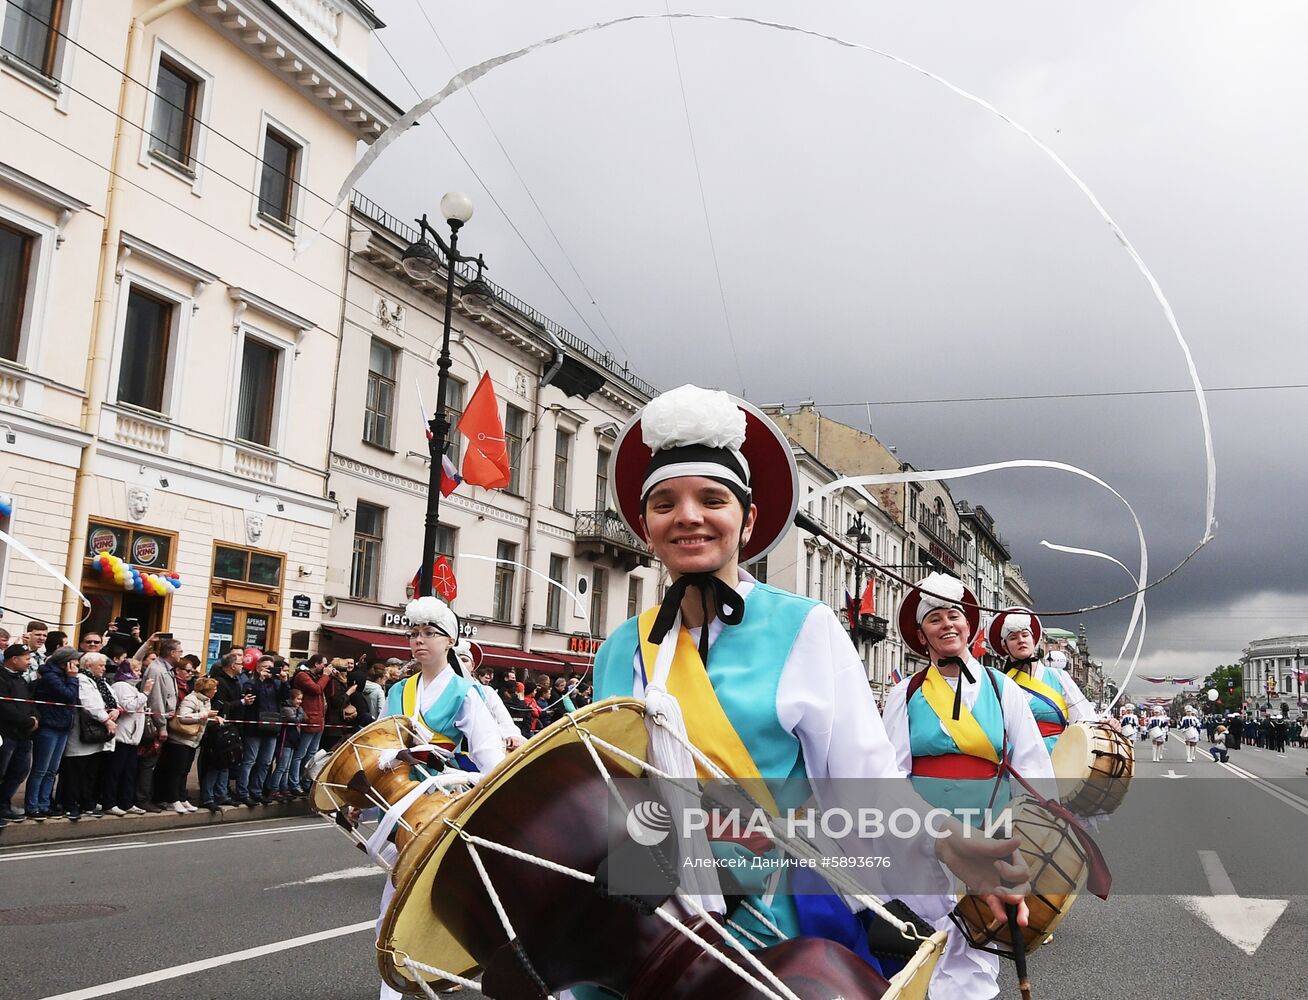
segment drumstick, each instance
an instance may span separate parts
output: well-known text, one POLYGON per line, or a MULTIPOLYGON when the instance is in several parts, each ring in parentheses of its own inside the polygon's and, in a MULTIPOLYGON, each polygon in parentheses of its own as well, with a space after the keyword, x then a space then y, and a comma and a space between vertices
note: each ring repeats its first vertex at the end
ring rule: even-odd
POLYGON ((1025 941, 1018 924, 1018 910, 1016 904, 1006 904, 1005 907, 1015 963, 1022 1000, 1032 1000, 1031 992, 1027 968, 1025 941))

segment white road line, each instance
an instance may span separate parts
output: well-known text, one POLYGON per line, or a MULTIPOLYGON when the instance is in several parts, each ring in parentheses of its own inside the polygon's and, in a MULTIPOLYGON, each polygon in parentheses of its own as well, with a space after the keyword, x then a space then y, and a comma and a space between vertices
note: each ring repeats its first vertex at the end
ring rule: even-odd
POLYGON ((6 854, 0 854, 0 863, 14 861, 73 856, 84 854, 102 854, 106 852, 177 845, 185 845, 229 839, 235 839, 329 829, 329 823, 309 823, 301 825, 264 830, 234 832, 204 837, 193 837, 162 841, 136 841, 109 845, 94 843, 85 846, 6 854))
POLYGON ((271 943, 240 951, 158 970, 132 977, 43 998, 41 1000, 89 1000, 189 975, 210 969, 253 959, 343 936, 374 929, 375 918, 361 922, 271 943))
POLYGON ((283 883, 277 885, 265 887, 265 891, 297 886, 384 875, 386 873, 379 867, 372 864, 319 874, 300 880, 283 883))
POLYGON ((1216 851, 1200 850, 1198 853, 1200 862, 1209 884, 1212 895, 1217 896, 1224 895, 1235 896, 1236 892, 1233 883, 1221 862, 1216 851))
POLYGON ((1221 767, 1249 781, 1290 807, 1308 816, 1308 801, 1288 792, 1256 775, 1244 770, 1233 764, 1227 763, 1220 763, 1221 767))

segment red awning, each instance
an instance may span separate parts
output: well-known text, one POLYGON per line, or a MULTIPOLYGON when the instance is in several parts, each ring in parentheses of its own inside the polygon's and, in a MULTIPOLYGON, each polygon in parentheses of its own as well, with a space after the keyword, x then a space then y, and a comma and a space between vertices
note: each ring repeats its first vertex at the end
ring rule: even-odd
POLYGON ((564 662, 572 674, 589 674, 593 669, 595 656, 590 654, 561 653, 551 653, 551 655, 564 662))
POLYGON ((333 637, 365 645, 382 654, 387 658, 396 657, 406 661, 412 658, 408 640, 404 634, 377 629, 348 628, 324 625, 320 627, 326 637, 333 637))
POLYGON ((480 643, 483 653, 482 666, 489 666, 498 670, 512 669, 519 673, 519 680, 523 670, 552 675, 559 675, 568 673, 569 666, 562 661, 562 656, 551 658, 535 653, 514 648, 480 643))

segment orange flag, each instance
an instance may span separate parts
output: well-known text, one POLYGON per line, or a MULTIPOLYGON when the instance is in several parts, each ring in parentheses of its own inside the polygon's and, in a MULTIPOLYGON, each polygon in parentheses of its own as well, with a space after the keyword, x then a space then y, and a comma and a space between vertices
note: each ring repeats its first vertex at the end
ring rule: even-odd
POLYGON ((986 653, 984 637, 984 631, 979 629, 971 650, 971 656, 979 661, 986 653))
POLYGON ((876 614, 875 597, 874 581, 869 581, 861 597, 859 613, 872 615, 876 614))
POLYGON ((510 484, 511 469, 503 426, 499 416, 498 405, 488 372, 479 383, 458 423, 458 429, 469 442, 463 462, 462 477, 467 484, 489 488, 503 488, 510 484))

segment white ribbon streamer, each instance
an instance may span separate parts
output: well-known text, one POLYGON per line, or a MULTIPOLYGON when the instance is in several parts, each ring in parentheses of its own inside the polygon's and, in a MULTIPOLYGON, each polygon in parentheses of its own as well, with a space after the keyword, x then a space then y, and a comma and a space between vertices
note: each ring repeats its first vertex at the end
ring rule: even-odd
POLYGON ((42 558, 8 532, 0 529, 0 542, 25 556, 45 572, 61 583, 66 588, 77 594, 84 607, 90 608, 90 601, 74 584, 42 558))

